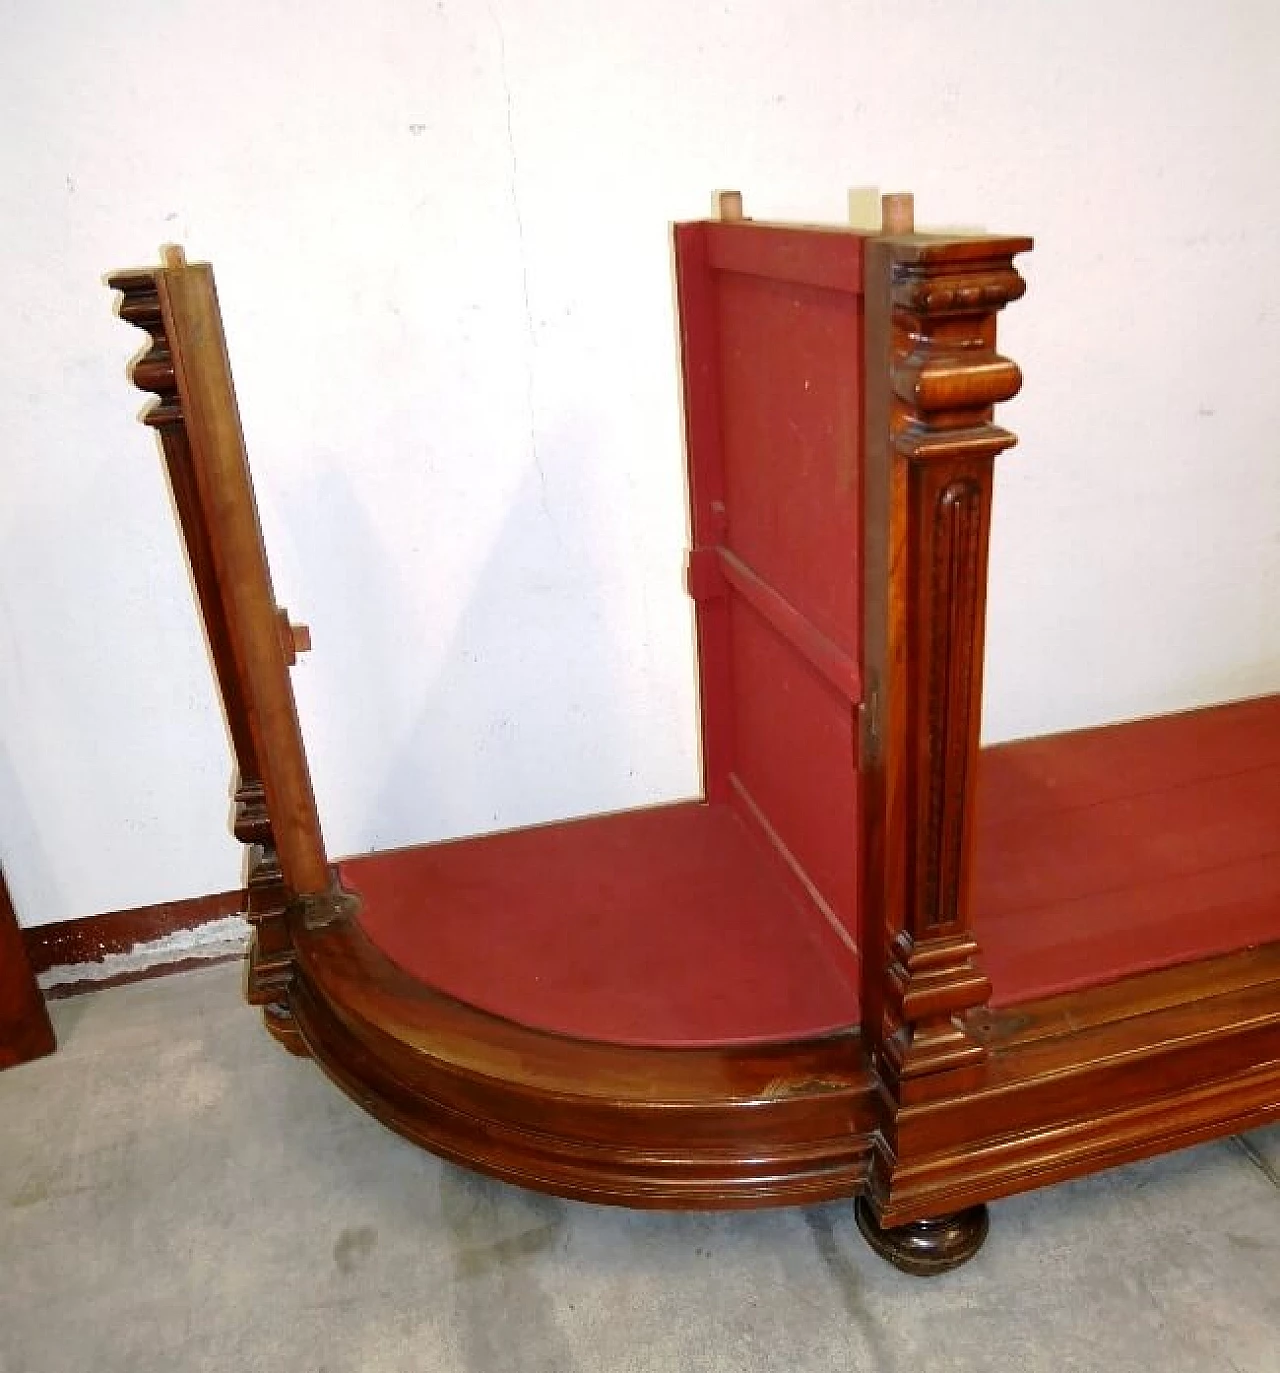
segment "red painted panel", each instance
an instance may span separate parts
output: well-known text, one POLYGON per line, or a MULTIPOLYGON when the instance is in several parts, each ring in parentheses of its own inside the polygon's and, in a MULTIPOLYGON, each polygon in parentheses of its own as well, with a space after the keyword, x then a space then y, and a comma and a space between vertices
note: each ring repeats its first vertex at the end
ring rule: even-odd
POLYGON ((733 707, 737 728, 735 775, 809 877, 836 919, 856 944, 857 932, 853 922, 857 887, 857 873, 853 709, 810 664, 783 643, 752 607, 736 597, 732 604, 733 707))
POLYGON ((858 656, 861 593, 859 496, 862 418, 860 392, 862 320, 859 296, 728 274, 717 277, 727 546, 821 632, 847 652, 858 656))
POLYGON ((986 749, 980 762, 973 904, 975 928, 994 987, 993 1004, 1007 1005, 1280 938, 1280 747, 1280 696, 986 749))
POLYGON ((711 222, 704 225, 709 265, 716 270, 761 276, 779 282, 797 283, 860 295, 863 288, 863 238, 847 230, 809 226, 802 227, 744 221, 729 223, 711 222))
POLYGON ((728 807, 689 803, 550 825, 347 860, 339 864, 343 883, 363 897, 362 926, 383 952, 413 977, 470 1004, 532 1027, 592 1040, 669 1047, 785 1040, 836 1031, 857 1024, 857 970, 832 961, 822 923, 796 899, 772 855, 728 807))
MULTIPOLYGON (((716 273, 725 522, 723 544, 746 575, 730 583, 730 687, 733 772, 818 894, 818 904, 856 941, 856 784, 853 713, 859 691, 855 671, 842 695, 814 667, 813 643, 826 644, 854 664, 860 659, 861 296, 737 271, 716 273), (760 594, 746 595, 739 581, 766 586, 786 611, 765 617, 760 594)), ((844 248, 847 259, 862 241, 845 237, 821 246, 844 248)))

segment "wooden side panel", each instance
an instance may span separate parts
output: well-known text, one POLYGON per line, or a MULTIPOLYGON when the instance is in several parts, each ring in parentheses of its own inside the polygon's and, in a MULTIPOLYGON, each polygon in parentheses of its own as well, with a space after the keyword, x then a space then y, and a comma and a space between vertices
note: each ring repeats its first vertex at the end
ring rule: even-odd
POLYGON ((121 292, 120 317, 149 335, 149 348, 133 367, 134 384, 158 397, 142 418, 160 437, 165 463, 234 755, 236 773, 233 828, 237 839, 247 847, 247 915, 255 930, 248 989, 249 1000, 262 1005, 282 998, 289 976, 291 945, 284 914, 288 901, 266 804, 266 793, 214 558, 212 538, 198 488, 158 282, 163 269, 118 273, 108 283, 121 292))
POLYGON ((0 1070, 52 1053, 56 1047, 53 1030, 43 998, 27 957, 22 936, 3 875, 0 870, 0 1070))
POLYGON ((284 880, 298 895, 324 893, 330 879, 288 672, 288 627, 276 606, 251 482, 212 273, 206 263, 165 269, 157 279, 176 384, 182 405, 195 479, 238 673, 238 688, 246 701, 284 880))
POLYGON ((742 223, 681 225, 677 237, 693 516, 690 589, 697 602, 707 798, 728 799, 774 848, 799 890, 822 912, 850 957, 858 931, 855 713, 860 699, 860 497, 863 239, 857 235, 742 223))
POLYGON ((275 603, 248 466, 212 272, 207 264, 187 264, 181 258, 156 271, 116 274, 109 283, 124 294, 121 315, 150 334, 153 345, 133 366, 134 384, 158 396, 145 421, 160 430, 237 759, 251 770, 241 787, 253 791, 261 773, 286 884, 297 894, 325 891, 329 874, 286 667, 292 660, 294 630, 275 603))

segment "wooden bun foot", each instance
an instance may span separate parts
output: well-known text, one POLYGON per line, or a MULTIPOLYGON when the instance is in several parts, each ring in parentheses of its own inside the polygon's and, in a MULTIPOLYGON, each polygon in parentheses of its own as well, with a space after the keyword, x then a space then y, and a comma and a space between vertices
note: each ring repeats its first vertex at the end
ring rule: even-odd
POLYGON ((264 1023, 270 1034, 291 1053, 300 1057, 310 1057, 310 1052, 298 1029, 290 1009, 285 1002, 271 1002, 262 1007, 264 1023))
POLYGON ((880 1225, 865 1197, 859 1196, 855 1204, 855 1214, 858 1227, 874 1251, 899 1270, 915 1276, 930 1276, 948 1271, 971 1259, 985 1242, 989 1228, 988 1208, 983 1204, 950 1215, 918 1221, 900 1227, 886 1228, 880 1225))

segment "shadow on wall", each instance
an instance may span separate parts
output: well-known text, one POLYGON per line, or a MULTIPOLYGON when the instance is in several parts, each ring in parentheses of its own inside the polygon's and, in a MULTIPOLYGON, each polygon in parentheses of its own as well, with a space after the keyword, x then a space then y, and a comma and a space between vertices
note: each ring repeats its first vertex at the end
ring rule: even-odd
MULTIPOLYGON (((171 852, 189 836, 215 833, 224 803, 219 796, 226 768, 203 728, 214 692, 192 639, 175 640, 166 631, 173 622, 195 623, 187 586, 171 574, 180 553, 175 527, 154 518, 146 507, 130 508, 124 521, 103 522, 120 485, 115 468, 97 452, 89 453, 83 483, 58 505, 30 502, 15 508, 6 530, 7 560, 26 603, 19 613, 0 592, 0 643, 6 644, 0 680, 0 717, 7 723, 6 750, 0 770, 0 849, 24 925, 77 917, 153 898, 127 890, 140 868, 120 861, 121 850, 164 831, 171 852), (164 758, 186 784, 176 796, 159 800, 164 779, 139 762, 144 755, 164 758), (67 619, 67 606, 76 606, 85 623, 67 619), (127 844, 112 840, 127 830, 127 844)), ((228 832, 224 876, 193 875, 187 890, 222 890, 233 884, 238 849, 228 832)), ((145 438, 137 462, 155 461, 145 438)))
MULTIPOLYGON (((58 868, 42 841, 38 818, 32 814, 21 779, 13 765, 11 755, 0 738, 0 798, 8 798, 10 803, 0 818, 3 828, 5 851, 24 855, 23 871, 38 874, 56 909, 64 902, 65 896, 57 881, 58 868)), ((14 890, 10 880, 12 903, 20 926, 25 927, 35 923, 33 917, 38 916, 40 904, 29 901, 22 890, 14 890)))
MULTIPOLYGON (((344 467, 313 475, 299 510, 290 496, 298 526, 341 510, 341 602, 305 619, 320 622, 316 651, 330 654, 321 680, 296 679, 326 838, 334 856, 535 823, 675 798, 652 796, 643 771, 652 718, 642 715, 652 652, 643 580, 613 578, 603 486, 593 490, 589 437, 568 428, 540 440, 537 460, 529 461, 490 540, 487 557, 476 562, 466 585, 410 586, 385 550, 377 520, 344 467), (560 461, 575 483, 572 525, 552 513, 569 502, 551 500, 560 461)), ((681 597, 682 565, 671 567, 671 595, 681 597)), ((692 735, 692 721, 672 721, 692 735)))

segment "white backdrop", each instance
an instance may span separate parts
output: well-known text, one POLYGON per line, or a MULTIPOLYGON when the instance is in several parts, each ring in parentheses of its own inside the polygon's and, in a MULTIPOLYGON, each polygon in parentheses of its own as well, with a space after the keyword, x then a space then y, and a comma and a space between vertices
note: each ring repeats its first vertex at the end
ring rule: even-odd
POLYGON ((740 186, 757 216, 842 219, 849 185, 915 190, 919 223, 1034 233, 1027 298, 1004 316, 1001 344, 1025 368, 1025 394, 1001 413, 1023 442, 999 464, 988 658, 987 736, 1000 739, 1280 687, 1278 399, 1280 185, 1270 173, 1280 135, 1280 16, 1263 0, 849 3, 538 0, 221 0, 11 3, 0 8, 3 498, 0 502, 0 851, 23 922, 32 924, 228 888, 239 881, 240 852, 227 833, 228 755, 157 455, 123 371, 142 339, 112 317, 106 270, 151 262, 162 240, 215 263, 278 594, 317 643, 295 678, 330 850, 350 852, 691 794, 698 786, 691 618, 682 590, 684 495, 668 241, 668 221, 705 214, 712 187, 740 186))

